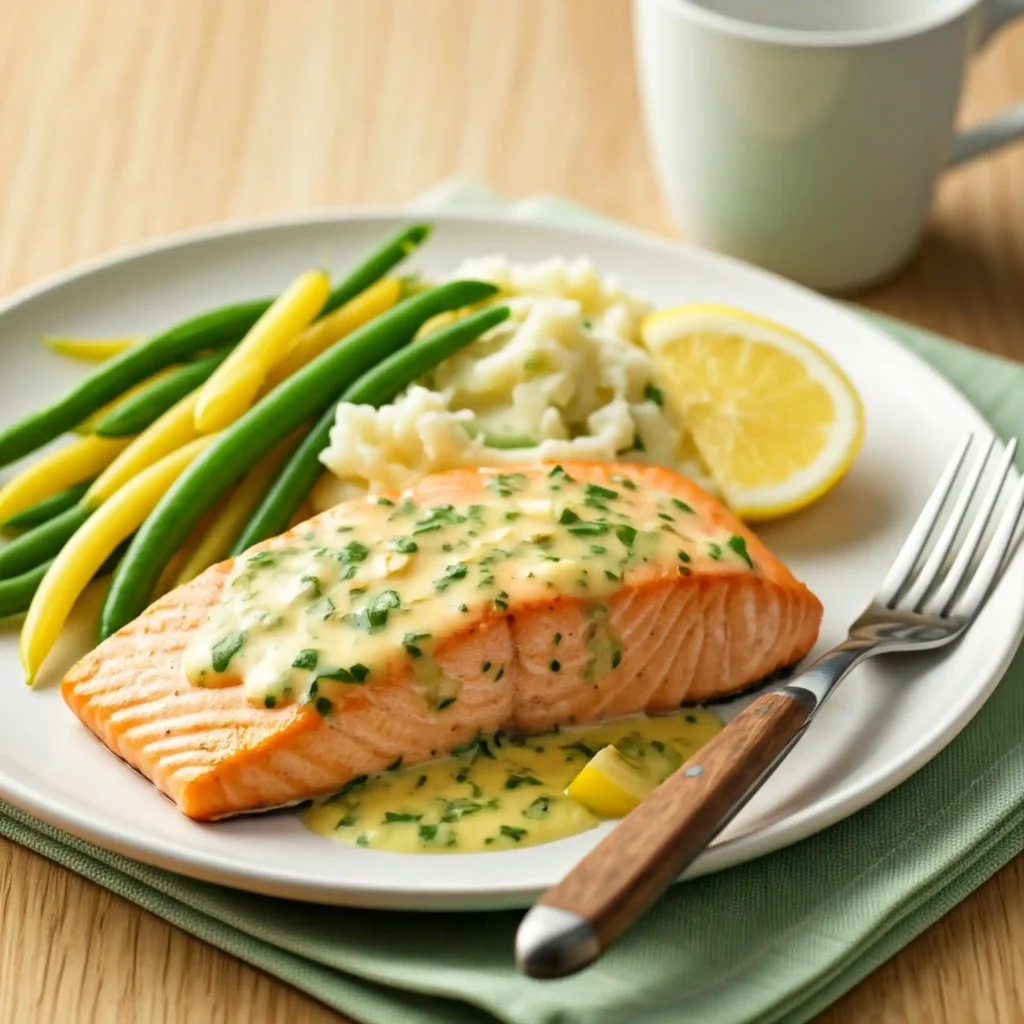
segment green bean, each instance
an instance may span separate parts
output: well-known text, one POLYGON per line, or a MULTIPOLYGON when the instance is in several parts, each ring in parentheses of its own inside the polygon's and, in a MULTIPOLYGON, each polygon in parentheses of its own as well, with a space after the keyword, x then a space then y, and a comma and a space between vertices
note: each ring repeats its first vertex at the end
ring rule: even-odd
MULTIPOLYGON (((38 588, 54 560, 52 558, 19 575, 0 581, 0 617, 12 616, 27 611, 38 588)), ((129 545, 126 540, 112 553, 98 571, 97 576, 112 573, 129 545)))
POLYGON ((356 404, 379 406, 391 400, 412 383, 490 329, 508 318, 510 311, 508 306, 500 305, 482 310, 464 317, 396 352, 366 372, 343 393, 340 401, 356 404))
POLYGON ((376 282, 430 236, 432 229, 431 224, 417 224, 401 230, 387 240, 372 254, 349 271, 347 275, 333 288, 320 314, 324 316, 352 299, 376 282))
POLYGON ((311 417, 320 416, 346 386, 387 355, 408 343, 425 322, 438 314, 476 303, 494 294, 497 288, 487 283, 469 280, 449 282, 397 305, 340 341, 279 385, 219 435, 177 479, 141 527, 115 576, 101 613, 101 636, 108 636, 140 613, 145 607, 159 577, 173 553, 180 547, 195 524, 233 483, 240 479, 268 450, 311 417))
MULTIPOLYGON (((223 307, 187 320, 132 347, 109 361, 56 402, 26 417, 0 433, 0 466, 11 463, 71 429, 132 386, 172 364, 207 349, 236 344, 267 309, 273 300, 263 299, 223 307)), ((429 236, 431 227, 424 224, 407 228, 386 241, 381 247, 350 271, 333 289, 321 315, 344 303, 371 285, 429 236)))
POLYGON ((229 306, 192 318, 129 349, 109 361, 56 402, 28 416, 0 433, 0 465, 5 465, 25 455, 72 428, 131 387, 175 362, 204 350, 238 342, 268 307, 271 300, 262 300, 229 306))
POLYGON ((56 555, 66 542, 94 511, 80 504, 77 504, 15 539, 0 551, 0 581, 24 573, 56 555))
POLYGON ((0 617, 6 617, 25 612, 30 606, 33 596, 54 560, 50 559, 17 576, 0 581, 0 617))
POLYGON ((11 516, 1 525, 4 530, 19 531, 39 526, 77 503, 91 485, 92 481, 88 480, 71 486, 66 489, 49 496, 11 516))
POLYGON ((129 436, 140 433, 177 402, 207 380, 230 353, 230 348, 225 348, 203 359, 184 365, 162 377, 124 401, 92 427, 92 433, 100 436, 114 438, 129 436))
MULTIPOLYGON (((406 387, 452 354, 509 316, 508 306, 497 306, 468 316, 394 353, 362 376, 342 395, 340 402, 379 406, 391 400, 406 387)), ((282 470, 230 551, 231 556, 238 555, 253 545, 285 530, 322 470, 318 457, 328 445, 338 403, 331 405, 282 470)))

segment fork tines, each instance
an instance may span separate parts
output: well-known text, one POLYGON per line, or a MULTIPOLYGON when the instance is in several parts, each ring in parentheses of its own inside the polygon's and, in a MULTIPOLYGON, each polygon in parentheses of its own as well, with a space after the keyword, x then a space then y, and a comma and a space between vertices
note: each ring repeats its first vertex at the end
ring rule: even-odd
POLYGON ((968 435, 956 450, 897 557, 876 598, 884 607, 935 616, 969 620, 977 614, 997 579, 1009 553, 1024 509, 1024 480, 1012 466, 1019 442, 1013 438, 998 454, 995 438, 976 444, 974 435, 968 435), (975 501, 993 455, 997 455, 982 497, 975 501))

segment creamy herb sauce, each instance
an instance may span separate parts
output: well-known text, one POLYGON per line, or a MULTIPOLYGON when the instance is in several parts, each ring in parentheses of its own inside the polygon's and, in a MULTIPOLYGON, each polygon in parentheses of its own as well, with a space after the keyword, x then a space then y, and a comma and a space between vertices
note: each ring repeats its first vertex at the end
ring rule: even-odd
POLYGON ((526 737, 495 736, 445 760, 395 770, 369 779, 359 778, 334 795, 319 801, 303 812, 303 821, 313 831, 344 843, 401 853, 463 853, 518 848, 552 841, 593 828, 599 821, 584 807, 563 794, 566 787, 598 749, 612 743, 656 784, 662 782, 722 727, 716 717, 703 709, 690 709, 667 716, 626 718, 600 725, 526 737))
MULTIPOLYGON (((431 655, 435 645, 476 623, 482 614, 502 614, 519 602, 565 593, 585 600, 597 625, 607 618, 607 599, 630 576, 656 567, 683 575, 718 561, 740 571, 756 571, 742 538, 711 526, 676 496, 639 485, 627 475, 612 476, 606 486, 576 480, 560 466, 527 474, 480 470, 480 493, 470 502, 471 483, 431 496, 379 497, 345 504, 315 519, 295 538, 239 558, 216 608, 185 653, 185 673, 196 686, 228 686, 242 682, 248 702, 268 709, 298 702, 329 716, 345 687, 371 685, 396 661, 413 664, 416 685, 439 714, 458 700, 458 683, 442 675, 431 655)), ((598 627, 595 631, 592 673, 600 675, 618 666, 618 643, 598 627)), ((505 666, 482 668, 500 682, 505 666)), ((558 671, 557 653, 553 648, 552 671, 558 671)))

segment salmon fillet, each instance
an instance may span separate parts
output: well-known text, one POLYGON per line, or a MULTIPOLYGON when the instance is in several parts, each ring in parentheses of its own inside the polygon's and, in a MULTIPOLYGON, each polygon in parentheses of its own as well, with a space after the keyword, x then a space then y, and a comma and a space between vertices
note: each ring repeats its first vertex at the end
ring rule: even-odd
MULTIPOLYGON (((444 676, 458 684, 458 700, 441 712, 415 684, 413 662, 402 649, 364 685, 338 686, 331 714, 318 713, 309 702, 268 708, 250 700, 241 681, 213 688, 193 685, 183 671, 183 653, 221 600, 237 560, 223 562, 156 601, 145 613, 99 645, 68 672, 61 687, 67 705, 96 736, 194 819, 207 820, 282 805, 332 791, 359 775, 378 773, 401 759, 406 766, 441 756, 481 735, 503 730, 528 733, 644 712, 655 713, 727 696, 801 660, 817 639, 822 605, 722 504, 684 477, 668 470, 631 464, 562 463, 574 479, 600 487, 626 478, 637 491, 671 495, 709 535, 729 535, 744 557, 721 557, 721 545, 708 544, 711 554, 695 553, 685 567, 673 559, 658 559, 626 572, 602 605, 607 625, 621 646, 614 666, 594 679, 589 604, 568 593, 508 592, 507 607, 475 609, 438 641, 433 655, 444 676), (481 667, 503 665, 499 677, 481 667), (552 658, 552 637, 557 637, 557 663, 552 658)), ((424 503, 487 501, 494 469, 444 472, 424 479, 403 496, 424 503)), ((339 521, 347 502, 247 552, 286 550, 317 525, 339 521)), ((551 474, 551 465, 501 467, 531 480, 551 474)))

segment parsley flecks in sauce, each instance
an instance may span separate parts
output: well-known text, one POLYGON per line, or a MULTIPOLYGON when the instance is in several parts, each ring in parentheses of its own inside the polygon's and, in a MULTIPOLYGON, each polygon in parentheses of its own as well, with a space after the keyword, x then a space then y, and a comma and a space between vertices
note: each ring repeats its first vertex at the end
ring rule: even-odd
POLYGON ((754 567, 754 563, 747 549, 745 538, 734 534, 727 540, 727 546, 741 558, 752 570, 754 567))
POLYGON ((361 777, 333 796, 319 800, 302 812, 304 823, 313 830, 339 842, 401 853, 466 853, 507 850, 556 840, 594 827, 598 820, 580 804, 565 796, 563 791, 594 753, 612 743, 656 783, 664 780, 722 727, 714 716, 701 708, 673 714, 651 718, 633 717, 601 725, 525 737, 500 734, 467 743, 457 756, 417 766, 402 767, 368 779, 361 777))
MULTIPOLYGON (((582 682, 595 685, 621 662, 621 644, 608 628, 606 600, 632 578, 677 576, 710 566, 716 559, 731 572, 756 571, 742 537, 721 531, 672 494, 641 485, 621 471, 601 483, 578 480, 558 464, 535 474, 481 470, 479 491, 446 502, 414 501, 410 495, 348 503, 311 521, 298 537, 239 558, 217 605, 185 654, 185 671, 190 680, 203 687, 242 684, 253 707, 280 707, 303 701, 314 711, 319 696, 331 703, 331 714, 343 715, 350 688, 388 678, 388 663, 396 657, 412 663, 414 684, 429 710, 449 708, 458 696, 458 683, 445 675, 433 654, 437 647, 475 625, 477 618, 514 614, 520 603, 575 595, 590 608, 582 682), (320 690, 309 698, 314 681, 320 690)), ((494 664, 487 677, 496 684, 508 686, 504 666, 494 664)), ((571 651, 557 660, 563 677, 577 661, 571 651)))
POLYGON ((245 640, 245 632, 236 630, 229 633, 212 646, 211 661, 214 672, 222 674, 226 672, 234 656, 243 647, 245 640))

